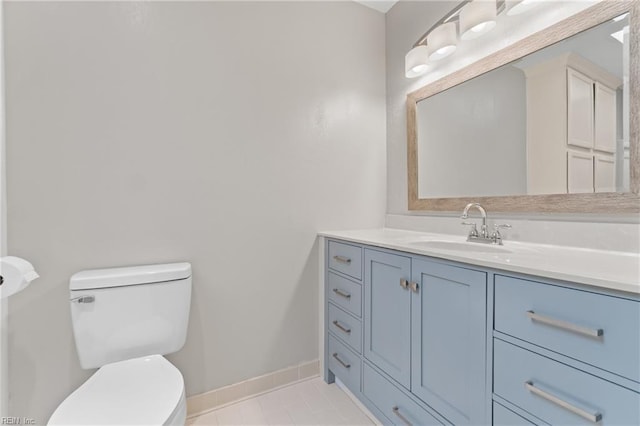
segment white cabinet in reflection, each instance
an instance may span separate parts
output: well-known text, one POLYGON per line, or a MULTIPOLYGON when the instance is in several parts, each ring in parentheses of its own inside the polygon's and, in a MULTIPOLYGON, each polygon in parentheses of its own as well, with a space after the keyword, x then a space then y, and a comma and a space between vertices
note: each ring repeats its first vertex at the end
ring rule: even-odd
POLYGON ((617 108, 616 89, 622 85, 622 80, 576 54, 568 53, 542 63, 535 64, 525 69, 527 94, 527 194, 551 194, 597 192, 615 192, 615 165, 617 108))
POLYGON ((594 99, 593 80, 581 73, 571 68, 566 67, 567 81, 567 144, 590 149, 594 144, 594 99))
POLYGON ((617 112, 616 91, 596 81, 594 84, 595 91, 594 116, 595 121, 594 126, 594 149, 614 154, 616 150, 616 130, 617 112))
POLYGON ((616 192, 615 181, 615 161, 613 156, 609 155, 596 154, 594 157, 593 171, 594 187, 594 192, 616 192))
POLYGON ((594 157, 592 154, 573 150, 567 150, 567 187, 569 193, 590 193, 594 192, 594 157))

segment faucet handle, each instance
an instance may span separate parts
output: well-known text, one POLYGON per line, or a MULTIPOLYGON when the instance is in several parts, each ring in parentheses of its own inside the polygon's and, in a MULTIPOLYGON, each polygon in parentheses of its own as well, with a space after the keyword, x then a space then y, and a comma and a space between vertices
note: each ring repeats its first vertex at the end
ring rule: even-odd
POLYGON ((463 225, 473 226, 471 228, 468 236, 471 237, 478 237, 478 233, 476 225, 476 223, 472 222, 464 222, 464 221, 460 223, 463 225))
POLYGON ((502 228, 507 229, 509 229, 513 227, 509 224, 494 224, 493 229, 494 227, 494 231, 491 237, 493 240, 495 244, 503 245, 502 244, 502 236, 499 230, 502 228))

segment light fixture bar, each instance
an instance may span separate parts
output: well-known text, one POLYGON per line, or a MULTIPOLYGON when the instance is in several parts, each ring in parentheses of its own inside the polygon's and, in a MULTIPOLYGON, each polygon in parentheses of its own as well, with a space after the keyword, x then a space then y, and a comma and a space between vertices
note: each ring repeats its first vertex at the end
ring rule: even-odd
MULTIPOLYGON (((432 32, 436 28, 441 25, 448 22, 457 22, 459 19, 459 15, 462 8, 473 0, 464 0, 455 7, 441 19, 437 22, 424 33, 413 45, 414 48, 425 43, 427 39, 428 34, 432 32)), ((496 14, 499 15, 505 9, 506 5, 506 0, 498 0, 496 8, 497 8, 496 14)))

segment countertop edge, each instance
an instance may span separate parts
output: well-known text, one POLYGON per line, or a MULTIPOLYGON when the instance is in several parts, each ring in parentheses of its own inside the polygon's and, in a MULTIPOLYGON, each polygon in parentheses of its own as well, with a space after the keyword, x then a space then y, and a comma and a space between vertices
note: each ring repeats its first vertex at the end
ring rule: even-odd
MULTIPOLYGON (((579 284, 600 289, 612 290, 630 294, 636 297, 640 295, 640 283, 625 282, 589 275, 582 275, 573 271, 563 272, 536 268, 532 266, 521 265, 483 258, 479 258, 469 254, 453 254, 447 251, 442 251, 435 249, 427 249, 394 242, 383 241, 379 238, 369 238, 351 235, 355 232, 376 231, 374 230, 360 230, 358 231, 326 231, 318 232, 318 236, 371 246, 395 250, 413 254, 426 256, 504 271, 518 273, 579 284)), ((392 228, 379 228, 379 232, 391 231, 410 235, 441 236, 445 238, 446 234, 423 233, 392 228)), ((583 250, 576 248, 576 254, 583 250)), ((563 246, 563 250, 572 249, 563 246)))

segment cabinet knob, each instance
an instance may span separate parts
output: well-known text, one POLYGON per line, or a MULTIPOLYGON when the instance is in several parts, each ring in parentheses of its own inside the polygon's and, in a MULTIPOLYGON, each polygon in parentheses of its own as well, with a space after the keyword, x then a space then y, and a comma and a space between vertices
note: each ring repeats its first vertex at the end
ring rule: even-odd
POLYGON ((411 290, 415 293, 418 293, 419 289, 419 284, 416 282, 411 282, 410 285, 411 290))
POLYGON ((400 279, 400 285, 403 289, 407 289, 408 288, 409 284, 408 280, 404 279, 400 279))

